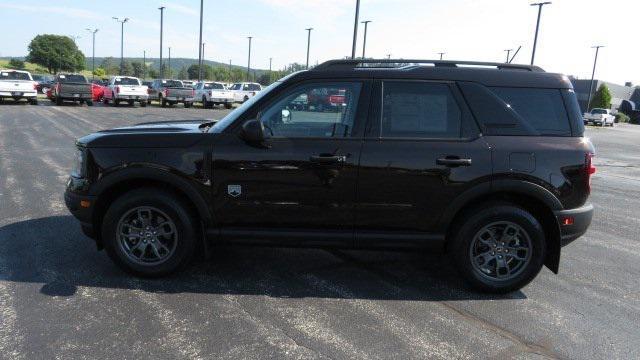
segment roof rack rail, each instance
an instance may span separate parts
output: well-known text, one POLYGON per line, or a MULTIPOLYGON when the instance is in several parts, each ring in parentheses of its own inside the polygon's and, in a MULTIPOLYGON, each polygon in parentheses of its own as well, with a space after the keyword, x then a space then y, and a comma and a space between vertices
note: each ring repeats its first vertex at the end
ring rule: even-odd
POLYGON ((535 72, 544 72, 543 68, 533 65, 528 65, 504 63, 468 61, 435 60, 413 59, 345 59, 341 60, 330 60, 320 64, 312 69, 316 71, 337 70, 351 70, 355 68, 381 68, 385 69, 392 68, 400 68, 420 64, 431 64, 436 67, 471 67, 475 66, 480 67, 494 67, 499 70, 523 70, 535 72), (391 66, 394 65, 404 65, 402 66, 391 66))

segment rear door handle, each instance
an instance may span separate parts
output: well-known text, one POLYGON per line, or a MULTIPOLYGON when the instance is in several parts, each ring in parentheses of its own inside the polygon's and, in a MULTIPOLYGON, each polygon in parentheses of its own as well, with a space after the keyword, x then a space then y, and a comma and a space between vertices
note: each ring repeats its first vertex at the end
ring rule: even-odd
POLYGON ((321 154, 319 155, 315 155, 310 157, 310 161, 313 163, 323 164, 338 163, 342 163, 346 162, 346 156, 329 155, 321 154))
POLYGON ((436 160, 436 164, 439 165, 443 165, 448 167, 469 166, 472 164, 472 159, 468 158, 448 157, 444 158, 440 158, 436 160))

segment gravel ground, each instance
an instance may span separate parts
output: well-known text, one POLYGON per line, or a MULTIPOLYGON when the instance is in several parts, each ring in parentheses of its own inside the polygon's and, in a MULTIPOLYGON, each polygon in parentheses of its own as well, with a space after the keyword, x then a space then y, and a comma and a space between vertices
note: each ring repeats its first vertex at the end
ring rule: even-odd
POLYGON ((166 358, 330 358, 341 359, 364 358, 573 358, 640 359, 640 215, 640 126, 622 125, 612 128, 589 128, 587 132, 598 150, 592 200, 597 210, 590 232, 564 249, 559 276, 546 269, 524 290, 505 296, 480 295, 466 290, 447 260, 430 254, 229 247, 217 248, 213 260, 198 263, 185 272, 169 278, 145 281, 125 275, 81 233, 78 225, 65 208, 62 196, 73 153, 73 139, 96 130, 152 120, 222 118, 224 110, 105 107, 52 106, 44 101, 39 106, 0 105, 0 359, 73 358, 161 359, 166 358))

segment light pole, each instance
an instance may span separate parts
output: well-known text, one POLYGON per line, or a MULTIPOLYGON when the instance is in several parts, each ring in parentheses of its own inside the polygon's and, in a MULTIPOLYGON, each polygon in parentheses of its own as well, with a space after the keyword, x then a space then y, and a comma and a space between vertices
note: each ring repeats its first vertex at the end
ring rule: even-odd
POLYGON ((124 30, 124 24, 129 21, 129 18, 125 18, 121 20, 117 17, 113 17, 113 19, 120 23, 121 23, 121 54, 120 71, 120 75, 123 75, 124 69, 124 61, 123 54, 124 40, 123 36, 124 30))
MULTIPOLYGON (((205 44, 203 41, 202 46, 202 63, 201 68, 205 67, 204 66, 205 60, 205 44)), ((200 79, 201 82, 204 79, 200 79)), ((204 75, 206 78, 206 73, 204 75)), ((202 72, 202 70, 199 71, 202 72)))
POLYGON ((167 65, 168 77, 171 78, 172 78, 171 59, 171 47, 168 47, 168 67, 167 65))
POLYGON ((160 20, 160 51, 159 64, 159 68, 160 78, 164 78, 164 73, 162 64, 163 58, 163 14, 165 8, 167 8, 163 6, 158 8, 159 9, 161 13, 160 20))
POLYGON ((306 57, 306 69, 310 68, 309 67, 309 63, 310 45, 310 39, 311 31, 314 29, 312 28, 309 28, 305 29, 308 33, 307 54, 306 57))
POLYGON ((92 80, 94 80, 95 74, 94 75, 95 69, 95 34, 100 30, 98 29, 94 29, 86 28, 85 30, 91 33, 92 35, 92 80))
POLYGON ((513 52, 513 49, 506 49, 502 51, 506 52, 506 59, 505 63, 510 63, 510 54, 512 50, 513 52))
POLYGON ((594 78, 596 67, 599 50, 601 48, 605 46, 600 45, 596 45, 591 47, 596 49, 593 67, 591 80, 590 84, 590 88, 588 100, 587 107, 586 111, 589 112, 590 110, 590 105, 592 98, 593 86, 594 78))
POLYGON ((363 25, 364 23, 364 35, 363 44, 362 59, 365 59, 365 54, 367 35, 368 23, 373 22, 369 20, 362 21, 363 25))
POLYGON ((390 59, 392 54, 387 54, 387 59, 390 59))
POLYGON ((147 68, 146 61, 146 50, 143 50, 143 80, 146 79, 146 66, 147 68))
POLYGON ((249 41, 248 54, 247 73, 247 81, 250 81, 250 66, 251 54, 251 50, 252 36, 249 36, 247 37, 249 41))
POLYGON ((530 4, 530 6, 538 6, 538 13, 536 27, 534 41, 531 60, 531 65, 533 65, 534 61, 537 43, 538 34, 540 22, 542 7, 545 5, 551 4, 550 0, 549 2, 543 2, 530 4))
POLYGON ((357 38, 358 24, 359 16, 360 0, 356 0, 356 7, 354 25, 353 39, 352 46, 352 54, 350 58, 355 59, 356 48, 357 38))
POLYGON ((270 56, 269 61, 269 83, 271 83, 272 79, 272 59, 270 56))
POLYGON ((203 15, 203 0, 201 0, 200 9, 200 21, 199 42, 199 58, 198 77, 198 81, 201 81, 202 79, 203 56, 203 53, 204 45, 202 41, 203 15))
POLYGON ((438 59, 443 60, 443 55, 446 53, 444 52, 440 52, 438 53, 440 58, 438 59))

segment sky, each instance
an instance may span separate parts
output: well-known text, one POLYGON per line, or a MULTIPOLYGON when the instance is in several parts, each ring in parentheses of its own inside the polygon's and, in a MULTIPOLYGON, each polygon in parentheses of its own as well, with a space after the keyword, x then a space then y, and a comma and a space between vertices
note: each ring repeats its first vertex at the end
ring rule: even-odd
MULTIPOLYGON (((366 57, 375 57, 436 59, 445 51, 444 58, 450 60, 505 61, 505 49, 521 49, 513 63, 530 63, 538 7, 530 6, 530 0, 361 0, 360 20, 372 20, 368 27, 366 57)), ((25 56, 29 41, 38 34, 49 33, 79 37, 76 42, 87 57, 91 56, 91 36, 85 28, 99 28, 96 38, 96 56, 120 56, 120 25, 112 17, 131 18, 125 25, 124 57, 141 57, 145 49, 148 57, 159 57, 159 7, 164 5, 164 57, 171 46, 172 57, 198 58, 199 12, 200 0, 45 0, 0 0, 0 56, 25 56)), ((251 68, 269 68, 269 57, 273 58, 273 68, 278 69, 292 62, 304 63, 306 59, 307 33, 304 29, 312 26, 310 64, 351 55, 355 6, 356 0, 204 0, 204 24, 205 59, 246 66, 247 60, 248 36, 253 36, 251 68)), ((640 85, 640 51, 634 22, 640 11, 640 0, 553 0, 553 4, 543 7, 535 63, 548 71, 563 73, 581 78, 590 78, 594 57, 593 45, 604 45, 599 54, 596 78, 619 83, 630 81, 640 85)), ((362 55, 363 29, 360 25, 358 34, 357 55, 362 55)))

